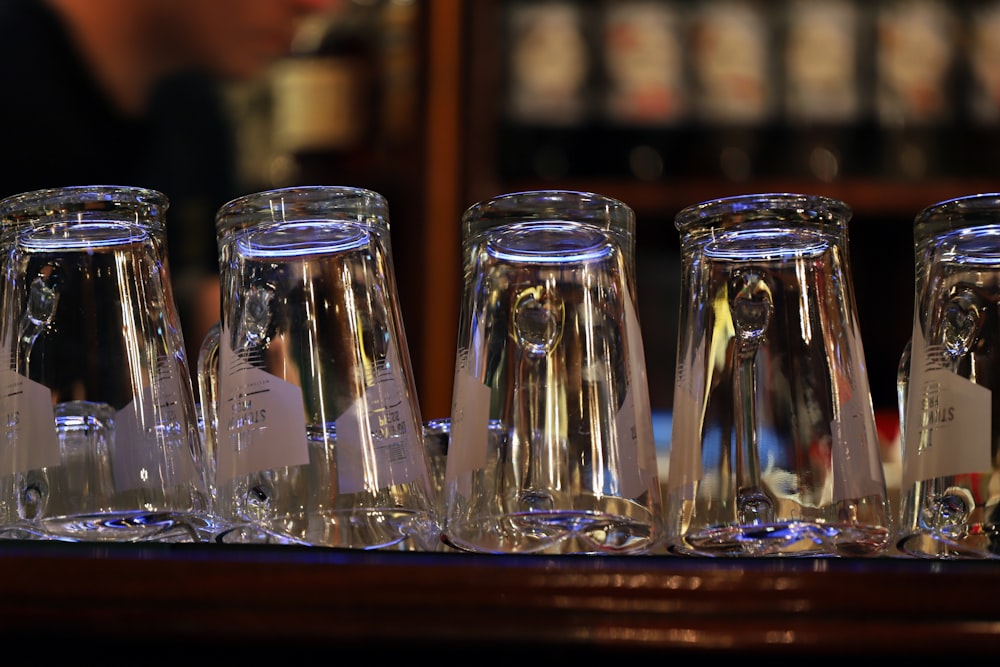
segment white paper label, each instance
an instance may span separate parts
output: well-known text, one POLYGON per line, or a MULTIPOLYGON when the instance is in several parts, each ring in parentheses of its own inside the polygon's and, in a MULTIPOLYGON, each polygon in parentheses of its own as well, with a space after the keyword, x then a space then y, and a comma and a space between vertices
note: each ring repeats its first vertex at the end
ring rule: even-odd
POLYGON ((151 391, 147 388, 140 403, 132 402, 116 413, 114 419, 114 445, 112 451, 112 461, 115 489, 120 491, 152 487, 161 488, 164 482, 173 485, 187 484, 194 480, 196 475, 187 439, 187 430, 183 428, 165 428, 163 432, 180 434, 172 440, 164 439, 156 426, 182 421, 177 413, 177 404, 180 399, 175 387, 172 393, 162 392, 158 397, 158 403, 154 404, 151 391))
POLYGON ((461 475, 483 469, 486 465, 489 442, 489 410, 491 394, 490 388, 468 372, 461 364, 456 373, 452 411, 451 438, 446 466, 446 483, 455 480, 461 475))
POLYGON ((623 293, 627 351, 629 355, 629 384, 623 405, 616 418, 616 423, 619 445, 621 481, 621 492, 623 497, 636 498, 648 489, 659 489, 655 444, 645 364, 644 349, 639 319, 627 285, 623 293))
POLYGON ((391 345, 385 364, 377 369, 373 384, 367 387, 365 396, 354 402, 336 421, 336 445, 338 489, 345 493, 376 490, 424 478, 429 488, 424 461, 415 447, 422 447, 422 430, 403 389, 404 377, 394 349, 391 345))
POLYGON ((905 489, 916 482, 940 477, 974 473, 988 473, 991 469, 991 391, 947 370, 927 370, 920 386, 914 386, 910 389, 919 391, 917 402, 919 419, 912 428, 907 426, 903 465, 903 484, 905 489))
POLYGON ((831 432, 833 436, 832 453, 833 483, 833 499, 837 501, 874 496, 885 495, 884 476, 882 471, 878 439, 871 403, 867 394, 863 392, 856 392, 840 405, 839 418, 831 422, 831 432))
POLYGON ((309 458, 303 396, 299 387, 252 366, 233 351, 228 344, 228 337, 224 331, 220 348, 220 402, 217 462, 217 482, 221 484, 237 477, 261 471, 308 464, 309 458))
POLYGON ((642 438, 639 434, 636 422, 636 411, 634 403, 634 392, 629 391, 626 395, 624 402, 617 416, 616 426, 618 459, 620 478, 620 496, 627 498, 635 498, 642 494, 647 487, 643 479, 643 472, 640 468, 638 453, 643 449, 642 438))
POLYGON ((934 363, 927 351, 920 327, 915 325, 911 346, 910 374, 908 383, 903 453, 903 488, 907 489, 918 481, 962 474, 989 472, 992 468, 991 453, 991 391, 934 363))
POLYGON ((2 417, 0 424, 0 476, 59 465, 61 461, 59 444, 55 421, 51 392, 47 387, 22 376, 11 370, 5 369, 0 372, 2 391, 0 398, 0 413, 2 417))
POLYGON ((704 341, 702 341, 692 361, 694 368, 684 365, 679 368, 675 385, 672 424, 671 442, 669 454, 668 488, 673 489, 689 487, 702 478, 702 422, 704 411, 702 401, 695 399, 695 390, 700 392, 702 382, 699 378, 697 369, 704 368, 704 341))

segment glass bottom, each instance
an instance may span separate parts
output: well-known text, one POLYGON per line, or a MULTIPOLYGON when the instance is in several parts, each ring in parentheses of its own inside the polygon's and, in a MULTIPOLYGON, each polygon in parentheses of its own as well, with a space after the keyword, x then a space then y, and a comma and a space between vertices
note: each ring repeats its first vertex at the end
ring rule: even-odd
POLYGON ((161 511, 153 512, 127 511, 84 514, 68 516, 50 517, 37 521, 14 524, 0 529, 0 539, 26 539, 77 542, 158 542, 181 543, 209 542, 218 529, 215 523, 207 517, 193 514, 161 511))
POLYGON ((994 488, 993 474, 975 474, 939 477, 915 483, 901 496, 902 520, 896 534, 896 548, 901 554, 921 558, 948 560, 969 559, 1000 559, 1000 510, 994 488))
POLYGON ((656 545, 657 536, 656 523, 651 515, 641 518, 589 511, 565 510, 514 513, 449 522, 441 538, 449 546, 462 551, 499 554, 514 553, 559 554, 636 554, 648 552, 656 545))
POLYGON ((898 551, 903 555, 917 558, 947 560, 976 560, 1000 558, 1000 535, 984 533, 971 535, 958 539, 928 531, 908 534, 899 538, 896 544, 898 551))
POLYGON ((889 543, 889 532, 886 528, 851 524, 825 523, 790 521, 777 523, 713 527, 688 533, 682 539, 670 545, 668 551, 678 555, 720 557, 777 556, 817 557, 828 556, 862 557, 882 555, 887 550, 889 543))
POLYGON ((215 541, 221 544, 280 544, 369 550, 434 551, 440 548, 440 529, 429 513, 396 508, 370 508, 359 510, 326 511, 293 516, 277 517, 264 522, 246 521, 235 523, 215 536, 215 541))

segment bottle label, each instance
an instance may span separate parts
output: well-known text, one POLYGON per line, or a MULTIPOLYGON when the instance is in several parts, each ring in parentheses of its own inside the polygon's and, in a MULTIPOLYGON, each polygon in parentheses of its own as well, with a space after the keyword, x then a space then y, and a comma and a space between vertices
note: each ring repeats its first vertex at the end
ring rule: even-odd
POLYGON ((786 108, 788 116, 792 121, 843 124, 854 122, 860 117, 862 104, 858 73, 858 39, 860 23, 858 9, 852 0, 829 0, 819 3, 808 0, 796 0, 789 5, 787 16, 787 36, 784 52, 784 68, 786 75, 786 108))
POLYGON ((753 3, 734 0, 716 0, 702 4, 694 20, 692 34, 692 47, 696 101, 699 116, 706 122, 739 125, 756 125, 766 123, 774 113, 770 52, 770 25, 766 13, 753 3))
POLYGON ((913 0, 904 2, 884 3, 877 17, 876 69, 877 74, 876 103, 879 119, 883 125, 896 126, 903 124, 936 124, 946 121, 953 112, 948 83, 957 55, 957 17, 948 5, 932 0, 913 0))
POLYGON ((608 3, 604 17, 603 44, 604 63, 608 76, 608 85, 605 97, 605 113, 611 120, 624 125, 676 125, 686 118, 688 107, 685 67, 686 57, 682 36, 682 20, 679 8, 670 3, 639 1, 608 3))
POLYGON ((509 55, 508 112, 513 121, 524 124, 540 124, 558 126, 572 126, 580 123, 587 111, 587 83, 590 67, 590 58, 581 9, 572 2, 549 1, 538 3, 512 3, 508 9, 509 46, 506 51, 509 55))
POLYGON ((970 33, 967 41, 970 73, 971 73, 969 111, 973 120, 982 125, 994 125, 1000 122, 1000 3, 990 2, 978 6, 972 16, 969 26, 970 33))
POLYGON ((364 64, 359 57, 290 58, 276 65, 274 71, 274 145, 278 151, 291 153, 309 150, 325 150, 348 149, 360 144, 363 139, 366 120, 364 105, 364 64))

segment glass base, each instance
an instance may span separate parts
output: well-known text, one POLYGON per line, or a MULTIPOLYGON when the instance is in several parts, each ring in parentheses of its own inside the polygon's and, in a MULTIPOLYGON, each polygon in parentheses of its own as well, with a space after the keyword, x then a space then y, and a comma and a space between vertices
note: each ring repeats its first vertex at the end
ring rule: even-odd
POLYGON ((440 547, 440 528, 428 513, 395 508, 372 508, 361 510, 328 511, 301 515, 272 518, 265 522, 249 520, 234 521, 232 526, 220 532, 214 539, 219 544, 279 544, 371 550, 432 551, 440 547))
POLYGON ((633 554, 646 553, 656 545, 657 535, 656 523, 651 515, 642 519, 612 514, 574 510, 560 511, 527 512, 477 518, 466 521, 451 521, 441 537, 447 545, 462 551, 502 554, 507 553, 563 554, 633 554))
POLYGON ((3 527, 0 531, 0 539, 24 539, 78 542, 156 542, 181 543, 209 542, 219 528, 208 516, 171 512, 108 512, 46 518, 35 522, 24 522, 3 527))
POLYGON ((930 532, 919 532, 906 535, 897 540, 896 547, 902 555, 916 558, 946 560, 976 560, 1000 558, 1000 542, 997 535, 977 534, 958 539, 930 532))
POLYGON ((669 552, 679 555, 719 557, 777 556, 815 557, 830 556, 862 557, 883 555, 889 546, 889 532, 886 528, 849 524, 802 522, 781 522, 779 523, 714 527, 689 533, 669 546, 669 552))

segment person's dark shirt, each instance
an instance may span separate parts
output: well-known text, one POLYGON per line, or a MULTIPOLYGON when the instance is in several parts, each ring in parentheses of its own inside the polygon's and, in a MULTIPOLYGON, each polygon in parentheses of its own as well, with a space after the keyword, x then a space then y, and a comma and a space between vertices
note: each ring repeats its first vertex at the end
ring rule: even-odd
POLYGON ((148 187, 163 192, 171 202, 166 215, 167 241, 172 274, 177 277, 190 270, 215 272, 218 268, 214 224, 215 210, 236 195, 232 136, 219 91, 208 78, 196 73, 177 75, 157 87, 148 116, 133 119, 120 113, 103 93, 75 47, 69 30, 41 0, 1 0, 0 5, 0 197, 45 188, 85 185, 119 185, 148 187))

